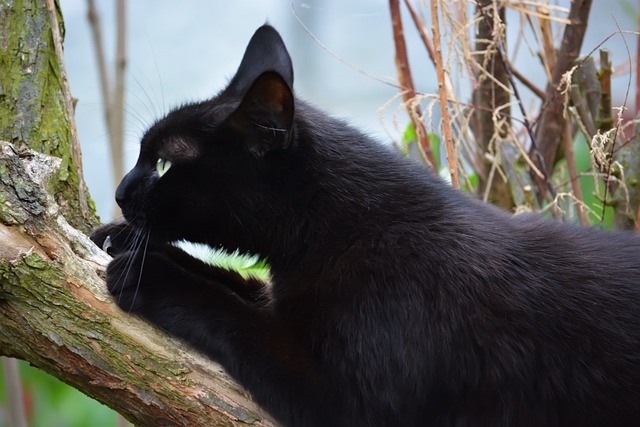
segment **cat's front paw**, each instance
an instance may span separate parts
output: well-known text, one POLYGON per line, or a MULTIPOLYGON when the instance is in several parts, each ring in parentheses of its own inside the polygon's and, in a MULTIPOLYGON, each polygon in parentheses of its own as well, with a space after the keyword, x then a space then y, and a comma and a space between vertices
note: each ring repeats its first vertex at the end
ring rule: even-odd
POLYGON ((111 256, 115 256, 132 248, 135 238, 139 237, 140 231, 136 232, 136 229, 129 224, 126 220, 122 219, 100 226, 92 231, 90 238, 94 243, 111 256))
POLYGON ((128 312, 138 312, 142 305, 144 292, 140 292, 145 287, 140 274, 141 268, 141 254, 137 252, 125 252, 116 256, 109 264, 107 268, 106 282, 109 293, 113 296, 115 301, 120 308, 128 312))
POLYGON ((106 282, 107 288, 120 308, 125 311, 145 315, 150 315, 166 295, 165 279, 171 276, 167 270, 171 267, 159 252, 128 251, 116 256, 107 268, 106 282))
MULTIPOLYGON (((162 316, 167 307, 174 307, 182 302, 184 295, 190 295, 197 293, 195 285, 189 281, 190 277, 186 277, 182 268, 178 265, 162 250, 149 250, 145 251, 141 250, 125 252, 115 257, 107 267, 106 282, 108 291, 110 292, 118 306, 124 311, 142 315, 150 320, 155 321, 162 316)), ((195 300, 199 300, 198 296, 195 300)))

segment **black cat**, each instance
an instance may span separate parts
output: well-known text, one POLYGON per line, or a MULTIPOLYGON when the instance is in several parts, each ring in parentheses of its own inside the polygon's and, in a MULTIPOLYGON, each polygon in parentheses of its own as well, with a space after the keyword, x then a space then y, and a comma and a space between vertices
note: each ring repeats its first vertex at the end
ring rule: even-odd
POLYGON ((426 169, 297 98, 292 94, 293 74, 290 58, 279 34, 267 25, 253 35, 238 71, 226 89, 208 101, 184 105, 154 124, 143 137, 138 162, 123 180, 115 196, 128 222, 103 226, 92 237, 101 246, 108 235, 114 258, 107 270, 107 286, 122 309, 139 314, 219 361, 279 422, 293 426, 640 426, 640 238, 630 233, 613 233, 525 216, 512 217, 448 186, 426 169), (269 260, 272 271, 272 286, 200 263, 167 243, 182 239, 259 254, 269 260))

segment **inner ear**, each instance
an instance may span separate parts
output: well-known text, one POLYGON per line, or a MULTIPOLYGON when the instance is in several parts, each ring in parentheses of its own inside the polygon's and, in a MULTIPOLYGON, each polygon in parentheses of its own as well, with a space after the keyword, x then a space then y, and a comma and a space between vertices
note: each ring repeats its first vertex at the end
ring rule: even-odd
POLYGON ((257 157, 262 156, 273 149, 284 149, 289 146, 292 136, 294 108, 294 98, 291 88, 278 73, 269 71, 262 74, 255 80, 243 98, 238 108, 230 117, 230 123, 234 130, 240 134, 248 150, 257 157))

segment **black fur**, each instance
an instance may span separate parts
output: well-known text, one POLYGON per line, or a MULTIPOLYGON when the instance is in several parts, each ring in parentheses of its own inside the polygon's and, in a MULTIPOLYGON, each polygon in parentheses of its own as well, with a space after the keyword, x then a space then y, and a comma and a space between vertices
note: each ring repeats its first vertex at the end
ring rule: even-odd
POLYGON ((610 233, 558 222, 548 222, 531 215, 512 217, 452 188, 425 169, 293 96, 293 73, 286 49, 275 29, 263 26, 253 36, 238 73, 225 90, 210 100, 180 107, 153 125, 143 138, 139 160, 118 188, 117 199, 129 224, 99 228, 92 237, 101 245, 106 236, 123 232, 141 235, 132 251, 117 236, 111 249, 121 252, 108 267, 107 285, 121 307, 143 316, 219 361, 277 420, 289 426, 640 426, 640 238, 630 233, 610 233), (272 268, 272 287, 202 264, 165 243, 179 238, 255 253, 267 258, 272 268), (162 178, 156 170, 158 157, 174 162, 162 178))

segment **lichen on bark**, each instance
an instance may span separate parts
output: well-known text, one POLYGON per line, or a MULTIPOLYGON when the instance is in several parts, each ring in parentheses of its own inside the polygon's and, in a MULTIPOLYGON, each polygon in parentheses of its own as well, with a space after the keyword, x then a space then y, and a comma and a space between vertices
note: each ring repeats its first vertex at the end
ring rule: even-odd
POLYGON ((60 158, 62 162, 54 187, 54 193, 66 216, 75 227, 87 231, 97 224, 94 203, 88 198, 89 215, 84 215, 76 208, 80 205, 79 196, 80 179, 70 143, 70 119, 65 107, 60 67, 56 57, 51 24, 48 11, 42 0, 16 0, 0 2, 0 79, 0 138, 10 142, 19 149, 28 148, 60 158))

